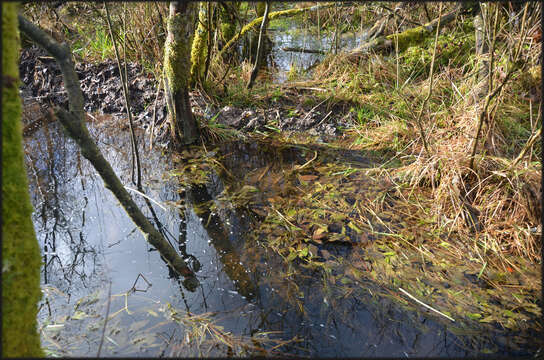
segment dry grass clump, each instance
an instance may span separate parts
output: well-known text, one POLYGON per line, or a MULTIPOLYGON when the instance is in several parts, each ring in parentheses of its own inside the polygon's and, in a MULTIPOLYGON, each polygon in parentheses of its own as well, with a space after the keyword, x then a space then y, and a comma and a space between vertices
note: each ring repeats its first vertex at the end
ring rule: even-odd
POLYGON ((428 213, 438 218, 436 227, 450 234, 455 232, 460 240, 457 245, 461 249, 474 238, 483 254, 495 256, 498 264, 507 260, 508 255, 520 256, 534 262, 541 261, 540 247, 541 191, 540 178, 541 164, 534 161, 540 154, 537 109, 540 93, 536 91, 535 82, 538 78, 535 51, 536 20, 541 8, 537 7, 527 18, 528 37, 499 31, 492 73, 492 86, 487 94, 480 95, 476 68, 439 66, 433 77, 434 83, 431 96, 421 118, 426 139, 429 144, 429 152, 425 151, 415 120, 429 85, 428 79, 417 78, 402 84, 411 75, 397 68, 394 55, 390 60, 370 54, 355 62, 344 55, 330 56, 315 69, 315 78, 332 87, 335 97, 344 97, 351 93, 351 99, 365 107, 365 120, 350 130, 354 139, 351 147, 394 151, 403 165, 388 171, 395 181, 408 185, 407 195, 403 201, 413 201, 412 195, 428 188, 434 200, 428 213), (509 75, 513 55, 506 51, 502 40, 515 50, 521 40, 524 44, 517 60, 522 65, 509 75), (493 97, 483 117, 485 97, 499 86, 503 86, 501 91, 493 97), (483 119, 473 164, 471 158, 480 118, 483 119), (390 107, 385 114, 367 109, 390 107))
MULTIPOLYGON (((486 127, 480 142, 484 152, 476 157, 474 169, 470 167, 470 155, 477 127, 477 107, 462 108, 466 103, 461 102, 444 121, 442 126, 436 128, 430 133, 431 145, 431 156, 424 152, 420 141, 413 142, 406 151, 417 155, 415 161, 391 171, 395 177, 411 185, 413 192, 418 186, 431 187, 434 200, 431 213, 438 216, 440 222, 437 226, 446 228, 449 233, 454 231, 468 238, 481 238, 486 239, 484 246, 500 260, 507 254, 525 257, 532 261, 540 262, 540 230, 537 229, 542 215, 540 179, 541 164, 533 162, 516 162, 505 154, 506 136, 498 127, 486 127)), ((376 142, 388 140, 379 131, 376 142)), ((508 100, 502 97, 501 102, 508 100)))

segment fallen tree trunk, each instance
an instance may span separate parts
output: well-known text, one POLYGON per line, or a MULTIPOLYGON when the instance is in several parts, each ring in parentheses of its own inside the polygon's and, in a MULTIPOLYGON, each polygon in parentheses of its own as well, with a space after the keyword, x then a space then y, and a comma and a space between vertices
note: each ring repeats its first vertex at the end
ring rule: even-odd
POLYGON ((370 51, 387 51, 393 49, 395 42, 398 42, 398 50, 401 52, 414 45, 419 43, 434 32, 438 24, 445 25, 449 23, 456 18, 460 11, 464 8, 463 4, 459 4, 455 9, 439 18, 432 21, 424 25, 409 29, 399 33, 378 37, 354 49, 349 53, 349 57, 358 57, 368 53, 370 51))
POLYGON ((106 187, 112 192, 126 212, 142 233, 144 237, 151 245, 155 247, 172 268, 184 277, 196 279, 193 273, 176 251, 152 225, 137 206, 124 187, 119 179, 90 136, 84 122, 83 97, 79 83, 78 76, 74 69, 69 46, 59 44, 38 27, 19 14, 20 29, 35 42, 47 50, 58 62, 62 72, 65 88, 68 94, 70 111, 57 107, 54 115, 50 112, 50 118, 56 115, 70 137, 74 139, 80 148, 83 156, 88 159, 104 181, 106 187))

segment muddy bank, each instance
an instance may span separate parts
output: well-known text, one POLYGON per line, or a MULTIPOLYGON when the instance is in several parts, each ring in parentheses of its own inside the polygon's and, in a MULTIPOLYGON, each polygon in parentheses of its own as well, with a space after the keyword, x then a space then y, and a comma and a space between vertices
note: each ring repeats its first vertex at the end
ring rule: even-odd
MULTIPOLYGON (((44 106, 56 105, 67 107, 68 103, 67 93, 64 89, 60 68, 54 59, 44 50, 36 46, 33 46, 22 50, 19 67, 22 83, 22 96, 25 100, 32 99, 44 106)), ((85 101, 85 110, 90 113, 115 114, 123 114, 126 110, 118 68, 115 61, 107 61, 99 64, 79 63, 74 66, 79 78, 85 101)), ((141 122, 151 116, 150 112, 156 96, 155 81, 149 76, 144 73, 142 67, 130 62, 127 66, 131 107, 136 116, 136 121, 141 122)), ((159 103, 157 107, 157 118, 161 119, 165 117, 166 109, 162 93, 159 93, 159 103)))
MULTIPOLYGON (((308 104, 294 103, 286 93, 278 102, 274 100, 267 109, 242 108, 229 105, 223 106, 214 103, 209 96, 197 90, 191 93, 193 112, 201 119, 209 120, 213 118, 216 122, 241 131, 307 131, 311 135, 319 135, 325 138, 340 135, 343 128, 349 127, 352 115, 345 104, 330 106, 324 101, 308 104)), ((68 107, 68 98, 63 86, 61 71, 55 60, 44 50, 36 46, 22 50, 19 67, 22 81, 21 93, 27 109, 32 106, 40 113, 53 105, 68 107)), ((79 77, 85 101, 85 110, 92 114, 111 114, 121 118, 125 116, 126 111, 118 67, 115 61, 109 60, 98 64, 84 63, 76 63, 75 69, 79 77)), ((163 90, 157 91, 157 84, 150 74, 146 74, 142 66, 128 62, 127 67, 131 106, 136 124, 143 128, 150 128, 155 113, 155 125, 159 130, 161 124, 166 120, 167 110, 163 90)), ((38 116, 30 116, 24 123, 30 124, 38 116)), ((156 136, 166 135, 164 127, 156 136)))

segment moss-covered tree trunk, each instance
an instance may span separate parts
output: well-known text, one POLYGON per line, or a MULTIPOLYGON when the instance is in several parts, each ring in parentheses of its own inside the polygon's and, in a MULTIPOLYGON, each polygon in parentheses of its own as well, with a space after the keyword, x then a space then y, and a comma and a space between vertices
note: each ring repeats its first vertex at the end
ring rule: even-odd
POLYGON ((40 357, 44 356, 40 346, 40 339, 37 329, 37 302, 41 299, 40 284, 40 269, 41 261, 39 248, 31 219, 32 208, 29 196, 27 178, 23 159, 21 109, 21 102, 19 96, 19 72, 18 68, 19 40, 16 3, 2 3, 2 10, 2 170, 2 356, 7 357, 40 357))
POLYGON ((201 80, 204 73, 204 69, 207 47, 206 47, 209 23, 208 25, 208 3, 204 2, 200 2, 199 7, 198 24, 192 44, 191 57, 191 69, 190 73, 191 77, 191 87, 198 81, 201 80))
POLYGON ((194 26, 196 18, 196 4, 188 1, 172 1, 170 7, 167 29, 168 33, 165 46, 164 73, 164 78, 171 135, 176 145, 192 144, 198 140, 199 132, 197 123, 192 113, 188 93, 190 77, 190 57, 194 26))

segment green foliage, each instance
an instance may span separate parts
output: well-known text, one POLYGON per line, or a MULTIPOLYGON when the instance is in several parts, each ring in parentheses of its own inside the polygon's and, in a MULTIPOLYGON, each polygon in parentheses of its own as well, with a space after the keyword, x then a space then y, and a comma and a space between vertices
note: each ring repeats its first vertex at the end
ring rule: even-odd
POLYGON ((73 52, 81 56, 86 59, 92 60, 93 59, 99 60, 112 59, 115 55, 113 43, 107 29, 103 27, 97 27, 94 32, 90 32, 86 27, 76 24, 78 35, 78 39, 73 42, 73 52))

